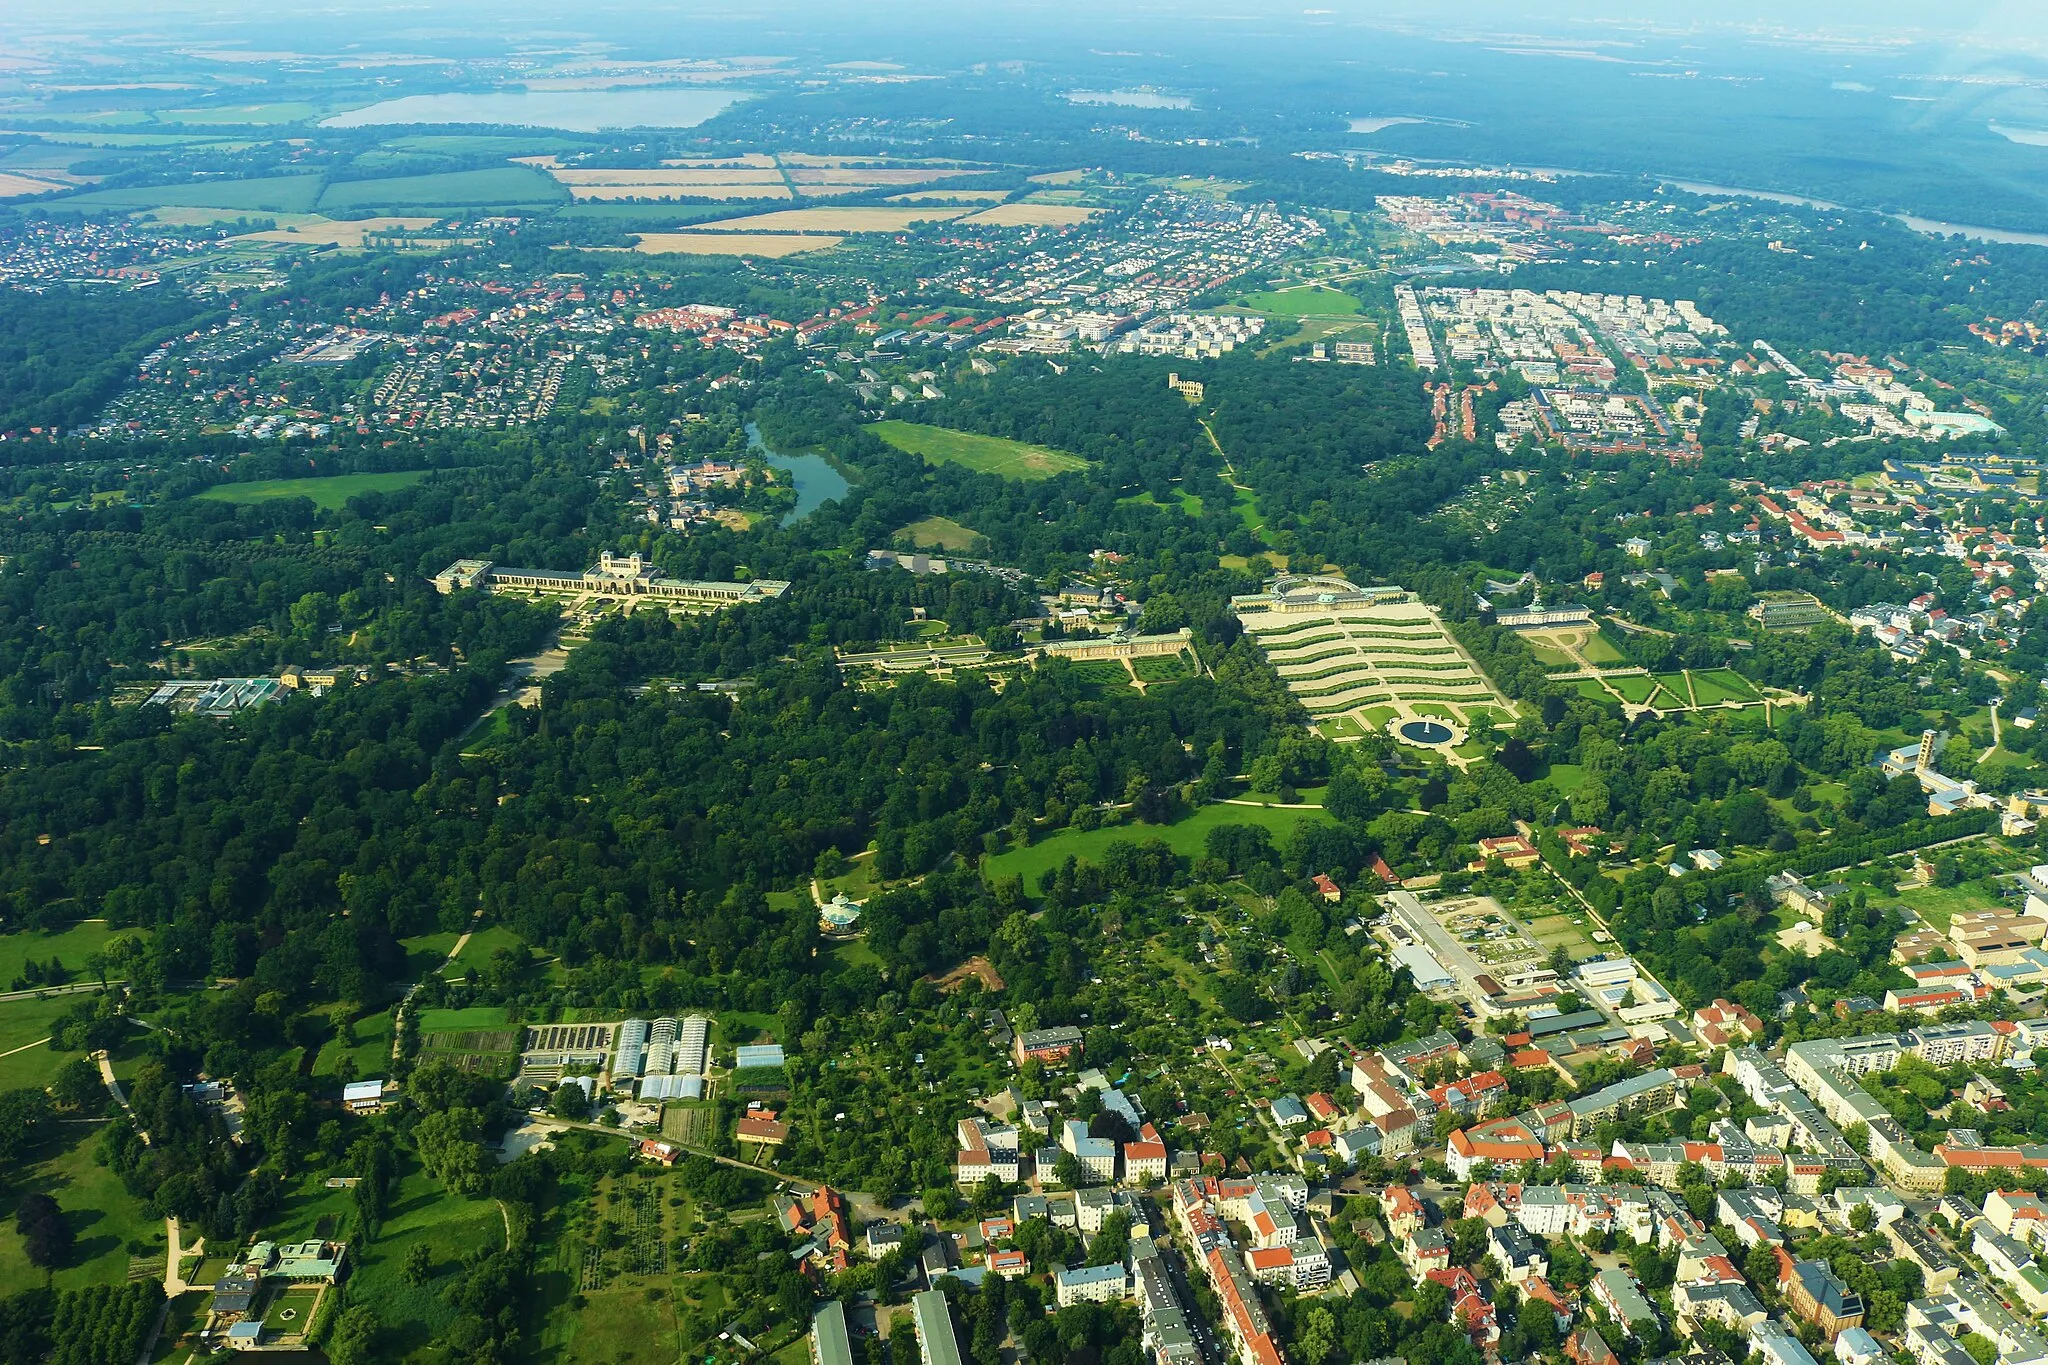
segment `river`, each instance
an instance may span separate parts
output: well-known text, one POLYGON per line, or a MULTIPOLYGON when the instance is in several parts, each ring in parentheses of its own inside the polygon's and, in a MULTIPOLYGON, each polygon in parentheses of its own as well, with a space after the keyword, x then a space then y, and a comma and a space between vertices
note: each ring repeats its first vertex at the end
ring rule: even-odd
POLYGON ((821 454, 809 453, 792 456, 779 453, 767 445, 755 423, 749 422, 745 427, 750 449, 758 450, 767 464, 790 472, 797 499, 795 507, 783 517, 780 525, 787 526, 806 517, 825 502, 844 497, 851 485, 821 454))
MULTIPOLYGON (((1885 214, 1917 232, 1943 237, 1959 234, 1969 239, 1996 243, 2048 246, 2048 234, 1952 223, 1900 213, 1885 214)), ((1718 185, 1666 177, 1661 183, 1698 195, 1718 197, 1742 197, 1827 210, 1853 211, 1838 203, 1787 193, 1718 185)))

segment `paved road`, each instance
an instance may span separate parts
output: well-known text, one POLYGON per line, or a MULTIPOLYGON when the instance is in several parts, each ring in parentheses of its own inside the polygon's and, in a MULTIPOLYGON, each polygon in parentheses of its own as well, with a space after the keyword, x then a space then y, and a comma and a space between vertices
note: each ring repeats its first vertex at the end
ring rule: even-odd
MULTIPOLYGON (((807 1195, 817 1188, 814 1184, 769 1167, 761 1166, 726 1157, 705 1149, 686 1146, 669 1141, 669 1145, 694 1156, 703 1156, 718 1164, 770 1177, 786 1184, 796 1193, 807 1195)), ((543 1115, 529 1115, 526 1123, 557 1131, 584 1130, 636 1143, 641 1140, 641 1135, 626 1130, 593 1123, 561 1119, 543 1115)))
MULTIPOLYGON (((474 933, 476 925, 481 919, 484 910, 480 907, 472 913, 471 927, 464 930, 452 946, 447 958, 435 974, 444 976, 449 966, 456 961, 474 933)), ((402 1031, 394 1026, 394 1039, 391 1056, 394 1062, 399 1059, 402 1040, 402 1031)), ((423 980, 414 982, 408 989, 401 1003, 401 1014, 403 1005, 410 1002, 424 984, 423 980)))
POLYGON ((8 1002, 80 994, 98 993, 115 986, 126 985, 125 979, 115 979, 103 984, 97 981, 77 983, 19 991, 0 992, 0 1002, 8 1002))
MULTIPOLYGON (((104 1084, 111 1095, 133 1122, 135 1114, 123 1089, 115 1076, 107 1053, 103 1050, 93 1054, 104 1084)), ((137 1131, 146 1146, 151 1142, 149 1133, 137 1124, 137 1131)))

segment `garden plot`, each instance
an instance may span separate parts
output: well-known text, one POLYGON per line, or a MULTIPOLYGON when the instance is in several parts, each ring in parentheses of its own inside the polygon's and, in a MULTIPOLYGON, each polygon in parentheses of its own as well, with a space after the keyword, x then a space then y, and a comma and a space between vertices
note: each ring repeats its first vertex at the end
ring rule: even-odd
POLYGON ((1412 599, 1368 604, 1343 603, 1326 610, 1247 618, 1246 629, 1265 652, 1276 672, 1329 738, 1352 738, 1381 729, 1388 720, 1441 716, 1468 727, 1514 714, 1514 707, 1482 674, 1426 605, 1412 599))

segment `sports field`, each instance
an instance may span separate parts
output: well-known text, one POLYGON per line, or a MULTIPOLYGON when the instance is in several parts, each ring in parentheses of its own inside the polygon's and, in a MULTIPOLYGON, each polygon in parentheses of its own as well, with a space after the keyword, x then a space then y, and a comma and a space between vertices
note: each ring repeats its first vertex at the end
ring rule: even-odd
POLYGON ((1086 462, 1077 456, 1028 443, 892 419, 871 424, 868 429, 888 444, 929 461, 960 464, 974 470, 1022 480, 1041 479, 1086 467, 1086 462))
POLYGON ((1123 825, 1089 831, 1065 830, 1041 839, 1027 848, 1016 848, 983 860, 983 874, 991 881, 1022 875, 1028 891, 1038 891, 1041 878, 1061 865, 1069 854, 1082 861, 1098 861, 1111 842, 1145 842, 1155 838, 1164 840, 1179 856, 1190 858, 1204 856, 1209 831, 1219 826, 1239 824, 1265 827, 1278 845, 1304 820, 1327 820, 1320 811, 1214 804, 1201 807, 1172 825, 1123 825))
POLYGON ((427 471, 378 472, 303 479, 268 480, 218 485, 198 495, 202 499, 242 504, 251 504, 298 497, 310 498, 322 510, 339 510, 351 498, 363 493, 395 491, 419 483, 427 471))

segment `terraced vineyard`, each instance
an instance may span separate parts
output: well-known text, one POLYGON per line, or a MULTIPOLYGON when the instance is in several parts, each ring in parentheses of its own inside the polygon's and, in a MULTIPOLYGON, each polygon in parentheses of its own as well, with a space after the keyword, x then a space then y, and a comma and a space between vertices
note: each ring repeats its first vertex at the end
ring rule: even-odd
POLYGON ((1438 715, 1469 727, 1487 719, 1503 722, 1514 714, 1512 705, 1476 668, 1429 609, 1419 601, 1407 600, 1360 605, 1352 602, 1323 611, 1253 614, 1244 623, 1280 676, 1327 736, 1341 740, 1380 730, 1391 719, 1438 715))

